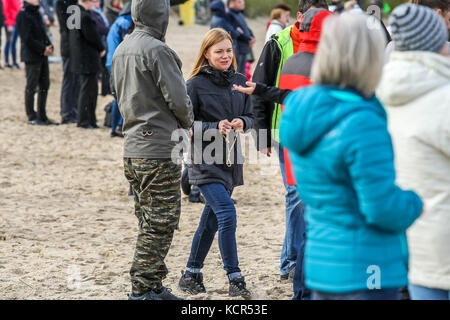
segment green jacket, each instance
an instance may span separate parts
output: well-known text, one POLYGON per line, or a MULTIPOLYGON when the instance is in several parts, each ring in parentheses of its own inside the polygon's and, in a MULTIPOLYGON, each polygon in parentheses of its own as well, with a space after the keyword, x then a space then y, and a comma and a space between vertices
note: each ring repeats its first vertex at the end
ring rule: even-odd
POLYGON ((188 95, 181 69, 181 62, 176 53, 165 44, 164 39, 168 23, 170 6, 168 1, 150 0, 134 0, 132 6, 132 15, 136 30, 121 43, 114 54, 112 66, 112 76, 114 91, 116 92, 119 109, 124 118, 123 131, 125 136, 124 147, 124 158, 170 159, 176 142, 171 140, 172 133, 179 128, 190 129, 194 120, 192 104, 188 95))

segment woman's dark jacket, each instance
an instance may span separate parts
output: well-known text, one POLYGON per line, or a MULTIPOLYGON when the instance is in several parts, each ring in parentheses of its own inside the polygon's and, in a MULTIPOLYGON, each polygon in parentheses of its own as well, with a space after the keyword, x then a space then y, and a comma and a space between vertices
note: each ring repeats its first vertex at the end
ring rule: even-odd
POLYGON ((195 121, 193 126, 192 149, 193 166, 189 170, 189 180, 192 185, 199 185, 213 183, 222 183, 228 190, 243 184, 243 158, 241 150, 239 136, 233 148, 234 135, 230 135, 228 145, 218 129, 219 122, 225 119, 231 122, 235 117, 244 120, 244 130, 246 131, 253 128, 253 110, 250 97, 235 90, 232 84, 244 85, 247 80, 245 76, 235 72, 233 68, 223 72, 208 66, 203 68, 199 74, 187 81, 187 90, 193 104, 195 121), (203 141, 202 134, 208 134, 209 129, 216 129, 209 132, 213 137, 207 141, 203 141), (232 150, 229 158, 233 163, 231 167, 227 167, 227 150, 232 150), (215 157, 213 162, 209 161, 206 156, 210 154, 215 157), (217 147, 217 152, 209 152, 214 149, 213 145, 217 147), (200 154, 204 157, 199 158, 200 154))
POLYGON ((101 38, 96 29, 96 25, 89 11, 85 10, 82 6, 79 6, 81 14, 80 22, 80 29, 73 29, 69 31, 70 57, 71 71, 78 74, 90 74, 100 72, 100 58, 99 53, 106 49, 105 48, 101 40, 101 38))
POLYGON ((16 27, 20 35, 21 43, 21 60, 26 63, 38 63, 45 59, 44 53, 47 46, 52 45, 47 35, 43 21, 39 11, 39 6, 34 6, 24 1, 24 6, 19 12, 16 18, 16 27))

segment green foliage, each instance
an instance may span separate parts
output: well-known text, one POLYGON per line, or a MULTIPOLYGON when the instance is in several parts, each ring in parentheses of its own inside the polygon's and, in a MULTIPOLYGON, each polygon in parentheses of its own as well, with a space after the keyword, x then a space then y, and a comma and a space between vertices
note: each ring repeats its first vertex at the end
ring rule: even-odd
MULTIPOLYGON (((264 16, 269 16, 271 11, 276 4, 284 3, 288 4, 292 9, 292 16, 294 16, 298 9, 298 0, 246 0, 246 8, 247 6, 246 12, 249 17, 264 16)), ((386 0, 392 9, 401 4, 407 2, 407 0, 386 0)), ((368 4, 369 0, 364 1, 368 4)), ((331 3, 331 0, 328 0, 328 3, 331 3)))

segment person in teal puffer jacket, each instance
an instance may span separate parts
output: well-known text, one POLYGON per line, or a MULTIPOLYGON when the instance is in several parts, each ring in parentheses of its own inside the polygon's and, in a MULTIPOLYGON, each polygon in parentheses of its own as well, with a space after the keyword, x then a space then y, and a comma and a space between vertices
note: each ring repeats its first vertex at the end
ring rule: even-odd
POLYGON ((422 200, 412 191, 403 191, 395 183, 394 154, 390 135, 387 129, 387 119, 385 110, 374 94, 382 72, 384 43, 381 28, 369 28, 377 22, 362 14, 345 14, 325 19, 320 45, 312 69, 312 78, 315 85, 291 93, 284 102, 285 108, 280 127, 280 137, 284 146, 289 149, 299 192, 306 206, 305 218, 307 226, 305 256, 305 279, 307 287, 313 291, 313 299, 399 299, 399 288, 407 285, 408 252, 405 232, 419 216, 422 211, 422 200))

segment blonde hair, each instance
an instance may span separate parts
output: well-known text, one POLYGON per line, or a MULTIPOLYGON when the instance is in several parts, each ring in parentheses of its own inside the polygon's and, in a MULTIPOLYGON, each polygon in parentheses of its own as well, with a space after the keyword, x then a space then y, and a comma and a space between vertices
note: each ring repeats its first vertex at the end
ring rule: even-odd
POLYGON ((270 17, 270 21, 275 20, 276 20, 280 19, 285 12, 288 12, 282 9, 276 8, 278 9, 273 9, 271 12, 270 17))
MULTIPOLYGON (((206 57, 206 54, 210 48, 218 43, 222 42, 224 40, 229 40, 233 46, 233 40, 229 33, 225 30, 221 28, 214 28, 207 32, 203 40, 196 62, 192 71, 190 75, 189 74, 189 79, 194 77, 199 74, 202 68, 209 65, 209 63, 206 57)), ((233 59, 232 66, 237 70, 237 64, 235 55, 233 53, 233 59)))
POLYGON ((382 74, 383 63, 386 41, 381 30, 381 25, 375 18, 367 16, 361 13, 344 13, 341 15, 328 17, 324 22, 320 42, 314 60, 311 73, 312 80, 317 84, 338 86, 341 88, 352 88, 357 90, 367 97, 373 96, 382 74))

